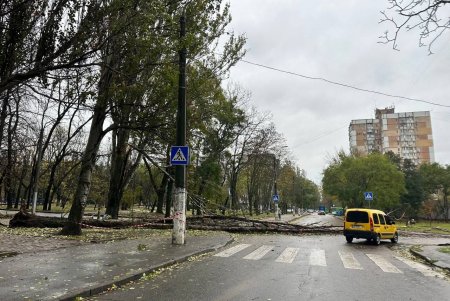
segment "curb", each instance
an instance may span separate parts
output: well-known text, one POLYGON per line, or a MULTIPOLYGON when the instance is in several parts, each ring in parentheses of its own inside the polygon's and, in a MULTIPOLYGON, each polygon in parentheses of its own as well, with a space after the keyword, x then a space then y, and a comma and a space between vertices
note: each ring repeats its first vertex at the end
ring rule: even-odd
POLYGON ((414 250, 411 248, 409 248, 410 253, 411 253, 415 256, 424 260, 429 264, 433 266, 437 267, 446 271, 446 272, 450 272, 450 268, 441 266, 436 264, 437 261, 430 258, 424 255, 419 252, 414 250))
POLYGON ((98 294, 103 292, 110 288, 114 285, 118 287, 125 285, 133 281, 138 280, 144 276, 152 273, 160 269, 168 267, 179 263, 186 262, 190 258, 196 256, 205 254, 216 251, 230 244, 235 240, 231 237, 228 241, 219 245, 206 249, 198 251, 193 252, 186 255, 151 266, 135 274, 121 278, 122 279, 112 280, 105 284, 100 284, 96 287, 80 289, 79 291, 75 292, 70 292, 66 294, 57 300, 64 301, 71 301, 76 300, 77 297, 83 297, 81 298, 91 297, 98 294))
POLYGON ((413 247, 409 248, 410 253, 414 254, 413 255, 422 259, 433 265, 434 265, 433 260, 417 251, 416 251, 411 248, 413 247))

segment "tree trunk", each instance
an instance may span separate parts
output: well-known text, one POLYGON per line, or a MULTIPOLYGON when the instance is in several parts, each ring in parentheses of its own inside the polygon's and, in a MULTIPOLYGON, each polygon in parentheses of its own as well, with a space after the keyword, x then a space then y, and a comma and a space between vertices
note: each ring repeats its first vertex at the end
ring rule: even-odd
POLYGON ((30 192, 29 200, 27 206, 28 209, 29 207, 31 199, 32 197, 33 199, 33 204, 34 202, 34 198, 37 198, 38 190, 38 184, 39 180, 41 163, 43 155, 42 149, 44 130, 43 125, 40 130, 39 135, 36 153, 34 165, 34 170, 33 174, 34 174, 33 180, 30 184, 31 189, 30 192))
MULTIPOLYGON (((94 109, 94 114, 88 140, 85 151, 82 158, 81 167, 74 199, 69 213, 68 222, 61 232, 64 235, 81 235, 81 223, 91 184, 91 180, 92 170, 95 165, 96 158, 100 144, 104 134, 103 131, 103 125, 105 120, 107 107, 105 98, 100 98, 97 102, 94 109)), ((108 83, 111 76, 111 71, 107 70, 104 75, 104 87, 100 90, 106 94, 106 90, 109 85, 105 85, 108 83)))
POLYGON ((249 207, 249 215, 252 216, 253 214, 253 194, 251 188, 250 181, 249 179, 250 175, 248 175, 247 178, 247 196, 249 207))
MULTIPOLYGON (((7 153, 6 179, 5 180, 5 189, 7 204, 7 209, 11 209, 13 206, 14 187, 13 186, 13 174, 12 172, 14 164, 15 158, 13 147, 13 136, 16 131, 18 120, 18 108, 16 108, 15 118, 14 125, 13 122, 14 118, 11 114, 8 124, 7 145, 8 146, 7 153)), ((10 111, 11 113, 11 108, 10 111)))
POLYGON ((3 139, 3 133, 5 132, 4 129, 8 112, 7 113, 9 102, 9 90, 6 94, 6 96, 2 98, 2 104, 0 112, 0 150, 2 145, 3 139))
POLYGON ((205 179, 202 178, 200 183, 198 192, 197 194, 199 197, 196 201, 195 207, 196 209, 196 214, 198 215, 202 215, 203 213, 203 209, 202 207, 204 206, 203 202, 203 198, 201 198, 202 195, 205 187, 206 183, 205 179))
POLYGON ((129 135, 129 130, 122 129, 118 129, 113 132, 113 147, 111 159, 111 173, 106 214, 110 215, 113 219, 117 219, 118 217, 121 199, 122 200, 125 183, 125 172, 128 160, 128 153, 127 151, 129 135))
POLYGON ((161 179, 161 184, 158 190, 157 191, 157 205, 156 212, 159 213, 163 214, 164 197, 166 193, 167 186, 169 178, 168 178, 167 174, 164 174, 162 180, 161 179))
POLYGON ((54 164, 51 169, 51 171, 48 184, 44 195, 43 208, 44 211, 50 210, 51 208, 50 201, 51 203, 52 189, 53 185, 54 187, 54 182, 56 170, 56 164, 54 164))
POLYGON ((75 194, 66 225, 62 230, 60 234, 67 235, 81 235, 81 224, 88 195, 90 190, 92 170, 95 165, 96 158, 101 141, 104 135, 103 127, 106 117, 108 94, 111 83, 113 73, 117 60, 118 53, 113 51, 105 59, 99 84, 98 91, 98 98, 94 110, 91 126, 87 143, 81 162, 81 166, 75 194))
POLYGON ((24 181, 26 174, 28 170, 28 165, 29 161, 28 160, 28 156, 24 156, 23 161, 22 170, 20 176, 20 177, 18 180, 18 187, 15 200, 14 208, 17 209, 19 205, 19 201, 21 198, 22 186, 24 185, 24 181))
POLYGON ((166 218, 170 217, 171 213, 172 201, 173 183, 174 184, 172 180, 169 180, 167 190, 166 197, 166 201, 165 210, 166 208, 165 216, 166 218))
POLYGON ((236 209, 238 204, 237 187, 237 175, 232 175, 230 182, 230 186, 231 202, 231 207, 232 209, 236 209))
POLYGON ((444 187, 445 191, 443 197, 444 204, 445 218, 445 222, 448 222, 449 218, 449 212, 450 208, 449 207, 448 196, 447 187, 444 187))

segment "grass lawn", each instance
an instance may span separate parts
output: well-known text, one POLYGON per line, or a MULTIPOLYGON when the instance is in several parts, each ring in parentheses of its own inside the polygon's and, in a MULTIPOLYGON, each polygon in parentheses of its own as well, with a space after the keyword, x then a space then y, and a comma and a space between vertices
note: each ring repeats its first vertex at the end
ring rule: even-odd
POLYGON ((437 250, 440 252, 450 254, 450 247, 442 247, 437 250))
POLYGON ((396 224, 398 228, 405 231, 420 232, 432 233, 441 234, 450 234, 450 222, 446 223, 442 221, 433 221, 432 220, 431 225, 429 221, 420 221, 416 222, 416 224, 408 226, 407 227, 406 222, 399 221, 396 224))

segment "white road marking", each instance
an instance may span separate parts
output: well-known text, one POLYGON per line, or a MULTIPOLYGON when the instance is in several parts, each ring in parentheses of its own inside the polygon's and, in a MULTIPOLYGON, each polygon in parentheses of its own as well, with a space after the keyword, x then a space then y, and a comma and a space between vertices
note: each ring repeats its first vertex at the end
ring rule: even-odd
POLYGON ((244 259, 253 260, 258 260, 260 259, 275 247, 271 245, 263 245, 251 253, 244 257, 244 259))
POLYGON ((310 254, 309 260, 309 264, 313 266, 327 266, 325 255, 325 251, 323 250, 317 249, 313 249, 310 254))
POLYGON ((342 251, 338 251, 340 257, 343 264, 345 268, 350 269, 357 269, 361 270, 363 269, 360 264, 356 259, 352 253, 342 251))
POLYGON ((424 275, 424 276, 431 277, 443 277, 441 274, 433 270, 432 268, 425 265, 406 258, 396 256, 395 258, 403 262, 412 268, 418 271, 424 275))
POLYGON ((252 245, 250 244, 239 244, 237 245, 232 247, 228 249, 214 255, 214 256, 221 257, 230 257, 230 256, 239 252, 252 245))
MULTIPOLYGON (((428 277, 443 277, 440 273, 435 271, 431 267, 403 257, 395 256, 395 258, 428 277)), ((382 256, 377 254, 365 254, 383 271, 389 273, 404 273, 382 256)), ((344 267, 347 269, 363 270, 364 269, 351 252, 338 251, 339 255, 344 267)), ((326 268, 327 264, 325 255, 325 251, 321 249, 312 249, 309 258, 309 265, 314 266, 322 266, 326 268)), ((243 258, 247 260, 260 260, 276 246, 270 245, 263 245, 244 257, 243 258)), ((287 247, 275 261, 282 263, 292 263, 295 259, 300 249, 298 248, 287 247)), ((239 244, 214 255, 218 257, 229 257, 251 246, 251 244, 239 244)))
POLYGON ((275 261, 277 262, 286 263, 292 263, 296 256, 299 250, 299 248, 291 248, 289 247, 285 249, 275 261))
POLYGON ((398 268, 393 265, 381 256, 376 254, 366 254, 369 258, 385 272, 390 273, 402 273, 398 268))

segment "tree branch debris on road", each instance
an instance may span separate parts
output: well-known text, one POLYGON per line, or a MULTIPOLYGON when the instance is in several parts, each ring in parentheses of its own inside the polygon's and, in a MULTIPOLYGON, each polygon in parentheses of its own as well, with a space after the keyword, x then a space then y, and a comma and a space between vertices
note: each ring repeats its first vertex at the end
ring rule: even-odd
MULTIPOLYGON (((196 216, 187 218, 187 228, 194 230, 207 230, 237 232, 250 232, 293 233, 341 233, 342 227, 318 225, 297 225, 286 223, 257 220, 240 217, 212 215, 210 216, 196 216)), ((169 218, 154 218, 152 219, 146 219, 132 220, 128 219, 108 220, 102 220, 86 219, 82 221, 83 228, 110 228, 114 229, 133 228, 168 229, 172 228, 173 219, 169 218)), ((56 228, 63 227, 66 221, 66 219, 35 216, 24 212, 18 212, 10 222, 10 227, 56 228)))

